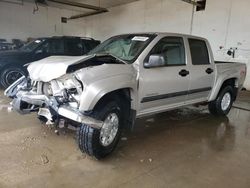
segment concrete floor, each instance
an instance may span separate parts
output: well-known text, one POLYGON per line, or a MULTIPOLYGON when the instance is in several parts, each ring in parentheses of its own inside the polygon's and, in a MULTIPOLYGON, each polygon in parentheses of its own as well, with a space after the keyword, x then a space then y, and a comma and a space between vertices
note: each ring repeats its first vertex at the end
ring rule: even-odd
POLYGON ((206 109, 186 109, 173 111, 138 120, 134 132, 125 134, 114 154, 102 161, 97 161, 80 153, 75 143, 73 131, 69 131, 65 134, 56 135, 52 129, 40 124, 35 115, 22 116, 12 112, 8 112, 8 101, 0 94, 0 188, 10 187, 31 188, 43 188, 96 187, 137 187, 202 188, 220 187, 231 188, 250 188, 250 111, 250 94, 246 92, 242 93, 240 98, 236 105, 245 109, 233 108, 228 117, 217 119, 209 115, 206 109))

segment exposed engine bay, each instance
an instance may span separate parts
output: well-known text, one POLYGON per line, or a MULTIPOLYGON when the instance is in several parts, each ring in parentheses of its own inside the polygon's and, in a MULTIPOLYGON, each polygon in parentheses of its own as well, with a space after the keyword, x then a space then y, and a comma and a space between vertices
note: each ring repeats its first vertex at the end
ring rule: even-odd
MULTIPOLYGON (((90 117, 80 112, 79 107, 82 94, 84 90, 84 84, 74 72, 80 69, 90 66, 96 66, 108 63, 115 63, 117 64, 117 59, 109 55, 100 55, 98 56, 74 57, 67 57, 63 64, 61 62, 61 57, 50 57, 46 59, 46 63, 40 63, 40 61, 35 62, 28 67, 30 77, 22 77, 14 83, 5 91, 5 95, 11 98, 13 98, 12 105, 15 110, 22 114, 27 114, 31 112, 37 112, 39 116, 46 120, 46 124, 58 124, 61 118, 68 121, 71 121, 73 125, 84 123, 99 129, 103 123, 90 117), (57 63, 60 64, 58 71, 54 69, 57 63), (56 74, 48 74, 51 72, 56 74)), ((119 64, 122 62, 118 60, 119 64)))
POLYGON ((18 80, 10 87, 5 91, 5 95, 13 98, 12 105, 15 110, 22 114, 27 114, 31 112, 38 112, 39 116, 46 118, 48 124, 57 124, 62 118, 71 122, 71 124, 77 126, 77 123, 85 123, 98 129, 103 123, 83 114, 78 111, 80 96, 83 90, 83 86, 80 81, 79 81, 71 75, 66 76, 61 78, 50 82, 42 82, 32 81, 28 78, 23 77, 18 80))

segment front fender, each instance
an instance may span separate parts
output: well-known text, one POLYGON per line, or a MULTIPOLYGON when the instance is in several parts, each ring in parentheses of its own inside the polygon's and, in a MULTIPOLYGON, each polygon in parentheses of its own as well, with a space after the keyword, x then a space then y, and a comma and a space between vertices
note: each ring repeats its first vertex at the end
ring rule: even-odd
MULTIPOLYGON (((82 112, 89 111, 93 110, 93 109, 99 100, 105 95, 113 91, 125 88, 128 88, 135 92, 136 86, 136 79, 134 76, 126 74, 122 74, 122 75, 115 76, 100 80, 86 86, 81 97, 79 109, 82 112)), ((137 98, 134 95, 130 97, 132 97, 134 102, 137 101, 133 98, 137 98)))

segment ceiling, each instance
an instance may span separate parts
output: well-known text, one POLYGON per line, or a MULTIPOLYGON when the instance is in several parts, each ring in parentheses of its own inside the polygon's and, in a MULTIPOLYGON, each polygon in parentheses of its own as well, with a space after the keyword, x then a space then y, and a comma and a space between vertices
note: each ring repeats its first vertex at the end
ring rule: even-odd
POLYGON ((1 1, 9 2, 10 3, 14 3, 11 1, 18 1, 21 3, 24 1, 32 3, 38 2, 38 6, 47 6, 54 7, 71 10, 78 12, 74 15, 70 17, 67 18, 70 19, 75 19, 83 17, 91 16, 92 15, 104 13, 109 11, 109 8, 126 4, 137 1, 139 0, 0 0, 1 1))
POLYGON ((92 15, 104 13, 109 11, 109 8, 126 4, 137 1, 139 0, 45 0, 47 5, 53 7, 63 8, 76 11, 79 12, 79 13, 68 18, 69 19, 75 19, 83 17, 91 16, 92 15))
POLYGON ((139 0, 71 0, 69 1, 76 2, 85 4, 94 5, 92 6, 97 6, 105 8, 108 8, 121 5, 126 4, 137 1, 139 0))
MULTIPOLYGON (((122 5, 137 1, 139 0, 57 0, 60 1, 69 2, 83 4, 89 5, 97 7, 105 8, 107 9, 113 7, 122 5)), ((52 7, 64 8, 65 9, 74 10, 80 12, 88 12, 92 9, 81 8, 77 6, 72 6, 55 2, 53 2, 49 0, 44 0, 46 2, 45 4, 52 7)), ((27 2, 34 3, 35 1, 42 2, 43 0, 0 0, 0 2, 2 2, 14 4, 18 4, 23 5, 24 2, 27 2)), ((43 6, 43 3, 39 3, 40 6, 43 6)))
MULTIPOLYGON (((28 2, 26 1, 33 3, 38 2, 39 7, 40 6, 48 6, 60 8, 77 11, 78 13, 68 18, 69 19, 75 19, 83 17, 91 16, 92 15, 104 13, 109 11, 109 8, 126 4, 134 2, 139 0, 0 0, 1 1, 10 3, 21 4, 25 1, 28 2)), ((193 4, 197 4, 195 0, 182 0, 182 1, 193 4)))

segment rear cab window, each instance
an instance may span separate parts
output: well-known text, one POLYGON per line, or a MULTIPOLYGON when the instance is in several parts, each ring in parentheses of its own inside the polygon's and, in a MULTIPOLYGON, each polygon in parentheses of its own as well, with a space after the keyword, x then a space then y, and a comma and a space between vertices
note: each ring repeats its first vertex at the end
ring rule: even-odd
POLYGON ((194 65, 206 65, 210 64, 210 60, 207 46, 205 41, 204 40, 194 39, 189 38, 188 41, 189 42, 191 57, 193 66, 194 65))

